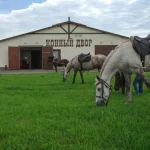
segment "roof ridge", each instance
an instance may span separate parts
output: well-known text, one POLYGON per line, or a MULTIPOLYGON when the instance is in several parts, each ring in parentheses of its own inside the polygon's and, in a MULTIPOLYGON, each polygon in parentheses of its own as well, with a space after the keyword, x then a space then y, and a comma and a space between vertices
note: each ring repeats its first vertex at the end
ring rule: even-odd
POLYGON ((88 26, 80 23, 68 20, 68 21, 63 22, 52 25, 51 26, 40 29, 39 29, 32 31, 21 34, 16 35, 11 37, 5 38, 0 40, 0 42, 3 41, 14 38, 25 35, 30 34, 34 34, 36 32, 51 28, 63 25, 64 24, 70 23, 80 26, 90 29, 104 33, 109 34, 110 34, 123 37, 125 38, 129 38, 129 37, 117 34, 102 30, 91 27, 88 26))

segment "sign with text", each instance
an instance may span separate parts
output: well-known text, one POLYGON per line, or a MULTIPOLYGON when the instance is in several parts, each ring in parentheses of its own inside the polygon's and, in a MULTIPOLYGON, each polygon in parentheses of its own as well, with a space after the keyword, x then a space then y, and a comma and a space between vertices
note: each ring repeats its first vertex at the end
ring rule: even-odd
POLYGON ((75 47, 73 46, 80 47, 90 47, 92 42, 92 40, 90 39, 84 39, 86 40, 80 39, 75 39, 77 40, 69 39, 65 40, 67 39, 47 39, 46 42, 46 46, 61 47, 75 47))

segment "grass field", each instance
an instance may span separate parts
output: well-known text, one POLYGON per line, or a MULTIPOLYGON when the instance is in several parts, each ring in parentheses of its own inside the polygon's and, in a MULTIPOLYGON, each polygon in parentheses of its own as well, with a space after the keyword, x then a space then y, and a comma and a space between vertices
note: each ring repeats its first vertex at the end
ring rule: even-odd
MULTIPOLYGON (((0 150, 150 150, 150 94, 146 87, 143 95, 136 95, 133 90, 133 103, 124 105, 127 96, 122 96, 121 92, 117 92, 113 90, 108 107, 97 107, 95 104, 95 85, 94 85, 96 73, 84 73, 85 79, 85 85, 82 85, 79 76, 77 76, 76 84, 71 84, 71 78, 67 83, 62 83, 60 73, 51 73, 47 74, 13 75, 0 75, 1 82, 0 85, 0 150)), ((150 78, 150 74, 146 75, 150 78)))

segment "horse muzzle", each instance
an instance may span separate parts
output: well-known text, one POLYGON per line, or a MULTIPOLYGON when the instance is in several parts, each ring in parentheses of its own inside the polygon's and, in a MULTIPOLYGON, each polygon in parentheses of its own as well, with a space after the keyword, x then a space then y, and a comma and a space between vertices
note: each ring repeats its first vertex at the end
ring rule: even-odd
POLYGON ((61 80, 64 82, 67 80, 64 78, 61 80))
POLYGON ((103 102, 96 102, 96 106, 107 106, 107 104, 106 103, 102 101, 103 102))

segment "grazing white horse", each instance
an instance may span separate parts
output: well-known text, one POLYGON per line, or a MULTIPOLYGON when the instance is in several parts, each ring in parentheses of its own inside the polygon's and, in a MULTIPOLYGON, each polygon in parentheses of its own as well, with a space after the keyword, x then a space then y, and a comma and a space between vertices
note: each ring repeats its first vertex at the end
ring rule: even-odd
POLYGON ((96 69, 100 70, 106 57, 107 56, 103 55, 99 54, 100 55, 92 55, 90 61, 82 63, 82 67, 81 64, 78 59, 78 56, 76 56, 70 60, 66 67, 65 68, 63 72, 62 77, 63 82, 65 82, 72 68, 74 69, 74 74, 73 83, 75 83, 75 79, 78 71, 80 72, 81 80, 82 78, 82 83, 84 83, 83 77, 82 70, 87 71, 91 70, 96 69))
POLYGON ((98 106, 102 106, 107 105, 109 97, 110 97, 111 89, 110 83, 112 78, 118 71, 123 72, 123 73, 125 77, 127 89, 127 102, 131 102, 132 101, 131 88, 131 74, 135 74, 140 76, 143 80, 148 88, 150 88, 150 83, 146 77, 145 75, 141 61, 141 57, 140 56, 135 50, 133 47, 133 41, 134 37, 130 37, 130 38, 122 43, 118 46, 110 53, 109 58, 105 60, 106 62, 107 63, 104 62, 102 69, 101 75, 96 77, 96 103, 98 106))

